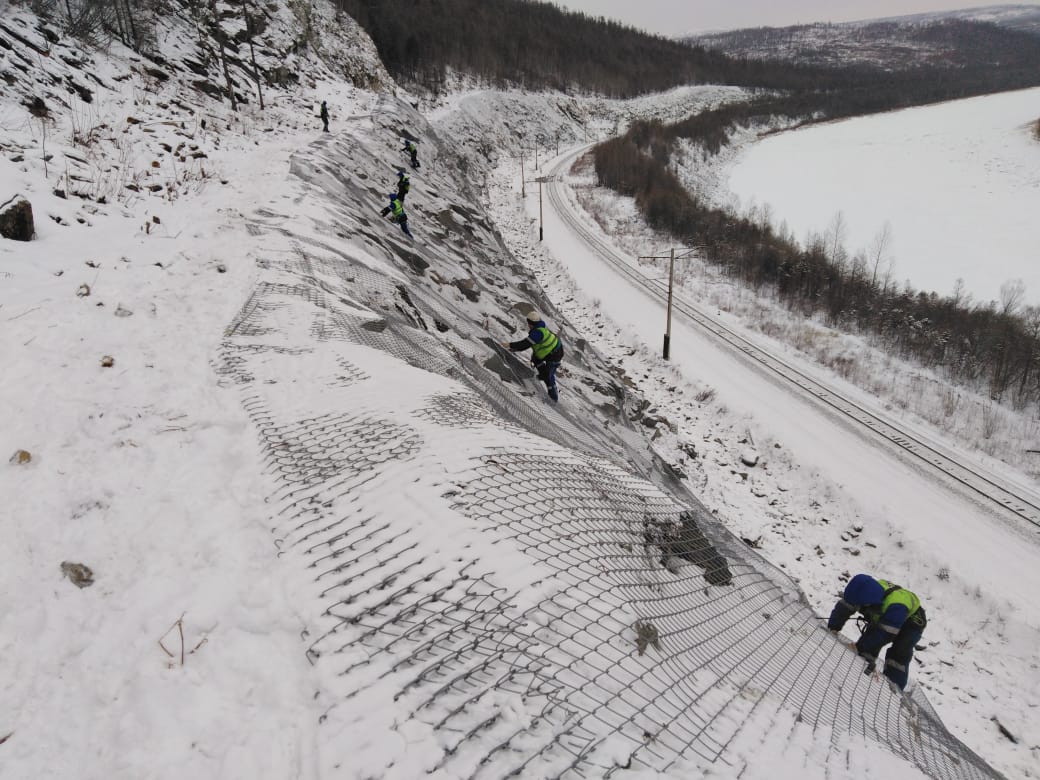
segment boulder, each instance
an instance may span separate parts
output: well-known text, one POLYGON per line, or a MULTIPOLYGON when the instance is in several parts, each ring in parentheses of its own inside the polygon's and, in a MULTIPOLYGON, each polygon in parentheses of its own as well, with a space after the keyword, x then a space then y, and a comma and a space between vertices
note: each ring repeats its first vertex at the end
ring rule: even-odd
POLYGON ((9 239, 23 241, 30 241, 35 236, 35 231, 31 203, 21 195, 17 195, 0 205, 0 236, 9 239))

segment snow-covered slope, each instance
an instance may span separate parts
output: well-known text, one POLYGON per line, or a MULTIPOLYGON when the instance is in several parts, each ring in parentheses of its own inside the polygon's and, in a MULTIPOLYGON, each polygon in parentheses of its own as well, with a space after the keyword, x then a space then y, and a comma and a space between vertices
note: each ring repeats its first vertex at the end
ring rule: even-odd
POLYGON ((851 23, 860 26, 868 25, 874 22, 927 23, 953 19, 954 20, 984 22, 1020 31, 1040 33, 1040 7, 1034 4, 1028 5, 1007 4, 977 7, 945 11, 912 14, 851 23))
MULTIPOLYGON (((911 68, 926 64, 945 66, 967 57, 997 64, 1008 54, 990 44, 970 53, 970 37, 965 37, 958 45, 944 25, 961 22, 991 24, 1012 32, 1040 34, 1040 6, 1008 5, 910 15, 843 23, 817 23, 778 28, 764 27, 701 34, 684 38, 687 42, 719 50, 736 57, 779 59, 824 66, 878 66, 893 69, 911 68)), ((989 36, 987 29, 980 28, 977 33, 989 36)))
MULTIPOLYGON (((620 361, 607 359, 566 319, 502 242, 479 199, 480 166, 471 158, 482 124, 445 117, 438 129, 393 94, 359 91, 307 48, 293 67, 308 75, 233 114, 177 66, 146 91, 131 54, 94 55, 98 141, 77 140, 74 107, 55 89, 45 94, 51 121, 36 124, 21 100, 43 88, 20 76, 19 93, 5 92, 0 183, 34 202, 37 241, 0 244, 0 342, 6 364, 0 401, 15 413, 0 431, 0 449, 16 454, 0 471, 5 547, 0 587, 15 598, 0 616, 4 708, 0 713, 0 775, 7 777, 240 777, 593 776, 826 777, 993 776, 987 766, 944 730, 918 689, 907 699, 863 675, 861 661, 824 630, 792 579, 727 530, 647 434, 677 426, 644 399, 620 361), (568 346, 559 406, 548 406, 528 366, 497 344, 516 335, 530 306, 542 309, 568 346), (416 243, 378 216, 395 177, 402 133, 419 137, 421 163, 406 203, 416 243), (321 134, 312 107, 328 98, 333 133, 321 134), (64 173, 70 153, 86 159, 84 171, 64 173)), ((747 448, 739 431, 719 423, 717 467, 729 473, 747 448)), ((722 419, 725 411, 684 385, 685 407, 722 419)), ((51 52, 35 22, 20 11, 18 35, 51 52)), ((83 69, 57 57, 45 72, 58 83, 83 69)), ((494 131, 488 144, 499 151, 530 134, 526 123, 515 136, 494 131)), ((705 106, 727 95, 711 89, 672 97, 705 106)), ((581 126, 549 115, 556 128, 581 126)))

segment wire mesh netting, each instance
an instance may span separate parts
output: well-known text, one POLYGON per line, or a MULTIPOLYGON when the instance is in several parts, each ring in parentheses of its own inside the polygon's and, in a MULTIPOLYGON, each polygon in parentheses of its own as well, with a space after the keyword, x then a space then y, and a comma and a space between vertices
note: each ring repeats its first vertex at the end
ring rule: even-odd
MULTIPOLYGON (((826 746, 820 761, 844 777, 852 738, 873 743, 937 778, 991 778, 1000 776, 948 732, 918 689, 907 696, 863 674, 863 662, 824 629, 793 582, 734 536, 679 482, 660 472, 642 434, 621 421, 607 426, 597 412, 596 382, 593 352, 571 365, 574 403, 548 415, 531 378, 510 379, 510 362, 476 323, 431 285, 402 285, 401 279, 373 270, 345 249, 293 239, 282 259, 267 262, 264 277, 229 327, 217 361, 218 372, 241 389, 273 475, 272 524, 282 556, 305 572, 316 603, 306 653, 314 665, 328 672, 330 711, 352 707, 374 721, 392 707, 394 729, 418 728, 434 736, 425 758, 425 771, 455 777, 612 777, 634 768, 683 773, 693 767, 730 766, 737 777, 745 760, 734 748, 768 724, 784 733, 807 732, 826 746), (502 556, 494 561, 461 548, 453 556, 434 554, 422 529, 387 512, 377 498, 391 477, 452 448, 470 453, 467 476, 441 498, 502 556), (455 383, 453 392, 433 391, 415 408, 390 418, 338 406, 372 384, 374 371, 337 351, 340 345, 360 346, 455 383), (322 374, 307 377, 330 393, 329 408, 301 411, 270 377, 294 376, 314 356, 324 356, 322 374), (527 563, 524 578, 501 574, 518 556, 527 563), (516 445, 481 445, 491 429, 516 445), (291 327, 306 335, 304 344, 285 337, 291 327)), ((382 773, 394 776, 392 758, 382 773)))

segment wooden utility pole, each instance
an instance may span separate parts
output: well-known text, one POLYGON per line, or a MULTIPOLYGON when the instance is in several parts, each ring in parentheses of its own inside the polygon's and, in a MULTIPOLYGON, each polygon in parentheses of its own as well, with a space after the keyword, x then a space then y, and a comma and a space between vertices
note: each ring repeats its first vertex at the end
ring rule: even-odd
POLYGON ((675 255, 674 246, 670 251, 668 283, 666 323, 666 330, 664 335, 663 352, 663 356, 665 360, 670 359, 670 348, 673 294, 673 279, 675 255))
POLYGON ((663 341, 663 359, 670 360, 670 351, 673 295, 674 265, 675 259, 685 259, 693 255, 695 251, 704 247, 688 248, 677 256, 674 246, 668 256, 643 256, 638 258, 639 260, 658 259, 669 259, 668 279, 666 313, 666 328, 663 341))
POLYGON ((538 178, 539 190, 539 241, 543 241, 543 217, 542 194, 542 190, 543 178, 538 178))

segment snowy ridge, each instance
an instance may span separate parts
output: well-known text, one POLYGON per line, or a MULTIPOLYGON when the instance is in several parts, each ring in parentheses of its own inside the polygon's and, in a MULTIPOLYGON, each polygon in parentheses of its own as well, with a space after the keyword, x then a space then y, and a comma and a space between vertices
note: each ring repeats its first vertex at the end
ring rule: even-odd
POLYGON ((356 207, 379 196, 371 182, 397 158, 392 128, 435 138, 410 108, 385 100, 372 115, 354 120, 345 134, 296 156, 293 166, 314 220, 314 238, 304 241, 300 215, 261 210, 251 226, 265 247, 261 282, 228 330, 220 371, 241 387, 275 478, 271 523, 285 563, 301 573, 301 610, 311 604, 305 639, 319 682, 323 742, 336 743, 363 731, 367 740, 353 756, 355 773, 404 778, 427 772, 456 776, 610 776, 623 770, 708 772, 708 776, 757 776, 775 767, 754 754, 765 722, 784 733, 777 760, 803 762, 805 752, 864 777, 890 776, 900 755, 934 777, 996 777, 988 767, 947 733, 919 692, 906 700, 863 675, 861 662, 823 630, 791 581, 732 536, 678 481, 665 476, 627 425, 589 425, 595 409, 619 394, 596 385, 595 355, 576 342, 559 408, 547 409, 532 384, 476 323, 521 301, 543 306, 460 195, 454 195, 435 143, 426 143, 423 173, 408 200, 414 224, 429 229, 420 251, 356 207), (447 282, 473 270, 477 301, 447 282), (883 759, 866 745, 877 740, 895 754, 883 759), (397 734, 409 744, 404 752, 384 749, 397 734), (311 389, 304 403, 294 385, 303 376, 311 389), (459 245, 457 229, 471 237, 459 245))
POLYGON ((925 35, 929 26, 955 22, 972 22, 993 24, 1004 29, 1032 34, 1040 33, 1040 10, 1034 5, 1006 5, 843 22, 823 22, 783 27, 759 27, 706 33, 685 37, 685 42, 719 50, 736 57, 773 58, 830 67, 844 67, 852 65, 878 66, 890 69, 910 68, 926 64, 944 67, 949 66, 951 56, 957 54, 956 47, 925 35))

